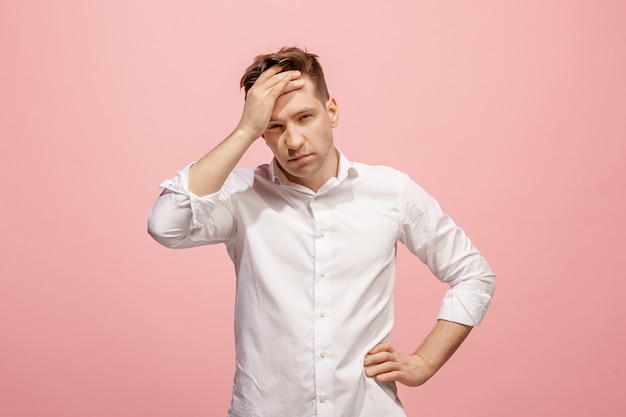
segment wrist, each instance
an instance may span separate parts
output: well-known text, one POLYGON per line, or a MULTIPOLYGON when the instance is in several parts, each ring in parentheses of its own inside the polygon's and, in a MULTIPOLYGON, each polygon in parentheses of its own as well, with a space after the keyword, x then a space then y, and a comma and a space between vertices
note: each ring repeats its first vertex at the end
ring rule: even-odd
POLYGON ((238 125, 230 136, 234 139, 246 143, 250 145, 257 139, 262 135, 256 132, 259 132, 247 127, 238 125))
POLYGON ((423 354, 415 351, 412 355, 420 365, 420 366, 428 375, 432 375, 437 372, 441 365, 437 361, 432 358, 430 358, 423 354))

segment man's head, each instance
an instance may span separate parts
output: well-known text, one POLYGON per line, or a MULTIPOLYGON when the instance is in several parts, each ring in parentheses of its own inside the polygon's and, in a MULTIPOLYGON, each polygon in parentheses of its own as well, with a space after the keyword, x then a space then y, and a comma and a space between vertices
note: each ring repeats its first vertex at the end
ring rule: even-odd
POLYGON ((261 135, 272 152, 278 165, 289 181, 305 186, 316 192, 329 178, 337 175, 338 161, 338 153, 334 147, 332 129, 338 125, 338 107, 335 99, 329 96, 322 70, 316 56, 297 48, 284 48, 276 53, 259 56, 246 71, 241 81, 242 86, 246 92, 246 104, 243 109, 246 120, 263 119, 258 121, 266 123, 261 135), (267 114, 268 104, 272 105, 271 114, 267 114))
POLYGON ((274 53, 257 56, 253 62, 246 70, 241 80, 240 85, 245 91, 246 95, 261 74, 268 69, 275 65, 283 66, 282 71, 295 70, 300 71, 303 77, 307 77, 312 81, 315 86, 318 97, 324 102, 330 98, 323 71, 318 59, 317 55, 309 53, 297 47, 283 47, 278 52, 274 53))

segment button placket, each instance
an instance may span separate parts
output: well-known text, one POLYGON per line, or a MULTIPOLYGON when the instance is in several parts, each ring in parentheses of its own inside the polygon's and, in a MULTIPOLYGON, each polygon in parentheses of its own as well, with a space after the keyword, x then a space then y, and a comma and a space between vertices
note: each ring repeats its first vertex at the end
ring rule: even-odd
POLYGON ((316 314, 314 320, 314 347, 315 385, 319 403, 324 405, 322 409, 318 409, 318 416, 324 416, 328 414, 333 391, 333 373, 329 352, 331 348, 331 321, 328 314, 330 307, 332 274, 327 267, 331 265, 332 247, 329 237, 328 228, 330 217, 330 211, 325 207, 323 198, 311 200, 311 209, 315 222, 315 260, 314 301, 316 314))

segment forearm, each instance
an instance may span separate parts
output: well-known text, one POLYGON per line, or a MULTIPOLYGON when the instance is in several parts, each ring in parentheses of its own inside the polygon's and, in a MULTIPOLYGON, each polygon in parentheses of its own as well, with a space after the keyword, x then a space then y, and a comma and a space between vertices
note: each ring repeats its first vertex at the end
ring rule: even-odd
POLYGON ((221 143, 192 166, 189 173, 188 189, 194 194, 201 197, 217 192, 222 186, 230 173, 253 142, 261 136, 267 127, 277 98, 281 95, 303 87, 304 82, 299 71, 289 71, 281 72, 283 67, 276 65, 262 73, 248 92, 242 116, 234 132, 221 143))
POLYGON ((367 376, 374 377, 380 381, 397 381, 405 385, 415 387, 423 384, 433 376, 445 363, 462 343, 473 327, 443 320, 439 320, 434 328, 421 345, 413 354, 408 355, 398 352, 388 343, 380 343, 368 352, 364 360, 365 371, 367 376))
POLYGON ((471 331, 473 327, 445 320, 438 320, 434 328, 414 353, 423 359, 428 368, 430 376, 434 375, 447 361, 454 353, 467 337, 471 331))
POLYGON ((236 130, 216 147, 191 166, 189 172, 188 187, 189 191, 198 196, 202 197, 219 191, 228 176, 256 138, 251 136, 242 130, 236 130))

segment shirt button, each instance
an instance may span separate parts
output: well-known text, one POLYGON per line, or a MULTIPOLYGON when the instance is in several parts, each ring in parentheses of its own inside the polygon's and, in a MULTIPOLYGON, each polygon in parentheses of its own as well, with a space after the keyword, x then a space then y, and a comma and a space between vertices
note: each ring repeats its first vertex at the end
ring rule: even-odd
POLYGON ((324 237, 325 235, 325 230, 321 229, 319 233, 320 237, 324 237))
POLYGON ((320 312, 320 317, 322 317, 322 318, 326 317, 326 312, 320 312))
POLYGON ((320 396, 320 403, 325 403, 327 399, 326 396, 320 396))
POLYGON ((326 357, 326 353, 325 352, 321 352, 320 355, 321 358, 325 358, 326 357))
POLYGON ((323 269, 320 273, 321 277, 325 277, 326 275, 326 273, 323 269))

